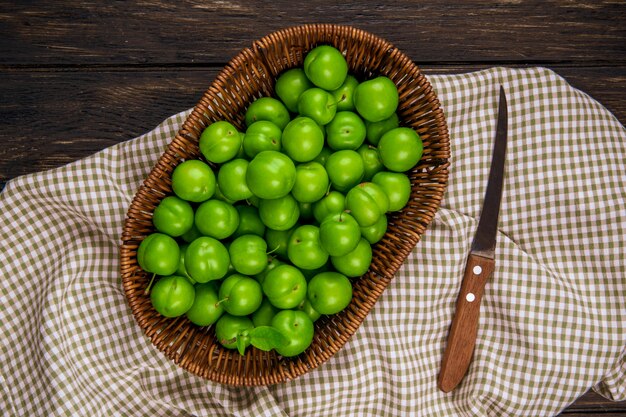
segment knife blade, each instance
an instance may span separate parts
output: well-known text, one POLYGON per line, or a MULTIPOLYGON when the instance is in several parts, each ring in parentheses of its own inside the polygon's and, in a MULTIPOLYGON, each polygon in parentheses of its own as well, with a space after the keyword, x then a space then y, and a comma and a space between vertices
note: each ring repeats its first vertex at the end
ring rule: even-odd
POLYGON ((503 184, 507 140, 508 118, 507 102, 504 88, 500 85, 500 91, 496 131, 491 164, 483 205, 477 228, 466 263, 465 271, 457 301, 454 317, 451 324, 438 378, 438 388, 444 392, 450 392, 458 385, 465 375, 470 365, 475 345, 479 320, 480 304, 486 283, 492 274, 495 267, 495 252, 498 221, 503 184))

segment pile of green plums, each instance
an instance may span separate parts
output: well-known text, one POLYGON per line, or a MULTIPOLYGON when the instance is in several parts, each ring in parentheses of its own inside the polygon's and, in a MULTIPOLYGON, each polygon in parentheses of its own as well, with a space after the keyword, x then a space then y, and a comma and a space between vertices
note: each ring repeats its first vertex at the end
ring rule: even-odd
POLYGON ((410 199, 411 183, 406 173, 417 164, 423 153, 422 140, 412 128, 400 127, 397 114, 398 90, 389 78, 381 76, 360 82, 348 72, 348 65, 341 51, 323 44, 306 54, 303 67, 286 70, 275 81, 275 97, 261 97, 251 103, 245 113, 246 130, 242 132, 225 119, 208 125, 199 138, 200 152, 207 162, 197 159, 183 161, 174 170, 171 177, 172 195, 165 197, 154 210, 153 223, 156 230, 141 242, 136 256, 140 267, 158 278, 147 287, 155 310, 166 317, 185 316, 197 326, 215 325, 217 340, 226 348, 238 349, 242 354, 249 344, 265 350, 275 349, 283 357, 301 354, 312 343, 315 321, 322 315, 337 314, 348 306, 352 298, 352 280, 366 273, 372 261, 372 245, 382 239, 387 229, 387 213, 402 210, 410 199))

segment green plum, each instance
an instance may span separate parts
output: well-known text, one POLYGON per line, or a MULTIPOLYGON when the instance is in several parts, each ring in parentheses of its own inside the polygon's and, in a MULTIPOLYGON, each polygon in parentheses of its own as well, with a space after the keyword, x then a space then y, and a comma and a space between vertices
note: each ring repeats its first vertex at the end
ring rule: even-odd
POLYGON ((337 109, 337 104, 332 94, 320 88, 312 88, 303 92, 298 99, 298 112, 300 115, 311 119, 321 126, 328 124, 335 116, 337 109))
POLYGON ((285 128, 282 135, 282 140, 284 151, 293 161, 300 162, 304 162, 311 161, 319 155, 324 145, 324 132, 315 121, 308 117, 297 117, 288 124, 285 128))
POLYGON ((171 177, 172 189, 177 196, 184 200, 192 202, 202 202, 207 200, 213 196, 216 186, 216 178, 214 173, 210 167, 205 163, 199 160, 189 160, 183 162, 176 167, 173 172, 171 177))
POLYGON ((220 318, 224 311, 223 305, 219 303, 218 290, 215 282, 206 282, 208 283, 198 284, 195 287, 195 296, 193 304, 189 310, 186 313, 187 318, 193 323, 199 326, 208 326, 214 323, 220 318))
POLYGON ((274 151, 262 151, 249 163, 246 178, 247 185, 254 195, 262 199, 274 199, 282 197, 289 194, 295 182, 296 170, 294 162, 286 155, 282 153, 274 151))
POLYGON ((364 165, 364 174, 363 181, 371 181, 371 180, 375 174, 385 169, 381 159, 377 148, 371 145, 364 144, 356 150, 358 154, 362 157, 364 165))
POLYGON ((261 219, 257 208, 253 206, 243 205, 234 206, 239 214, 239 222, 237 228, 231 237, 235 238, 247 234, 252 234, 260 236, 264 236, 266 228, 261 219))
POLYGON ((298 355, 306 350, 311 345, 314 334, 314 326, 312 321, 305 312, 296 310, 282 310, 277 313, 272 320, 272 326, 285 336, 289 340, 285 346, 277 347, 276 350, 279 354, 285 357, 292 357, 298 355))
POLYGON ((346 79, 348 72, 348 66, 345 58, 339 50, 329 45, 320 45, 309 51, 305 57, 303 65, 304 71, 307 77, 312 83, 321 88, 330 91, 340 88, 346 79))
POLYGON ((155 283, 151 291, 150 298, 153 306, 157 312, 165 317, 172 318, 184 315, 193 305, 195 296, 195 291, 194 287, 186 278, 179 276, 172 275, 160 279, 155 283))
POLYGON ((348 111, 341 111, 336 113, 335 117, 325 126, 326 134, 326 139, 329 147, 334 150, 341 150, 345 149, 356 150, 365 142, 366 130, 365 123, 356 113, 348 111))
POLYGON ((262 303, 263 295, 260 284, 255 279, 239 274, 233 274, 224 279, 219 289, 219 296, 220 302, 223 306, 226 312, 234 316, 247 316, 257 310, 262 303))
POLYGON ((313 87, 313 84, 310 82, 302 68, 294 68, 286 71, 279 76, 276 81, 275 86, 276 95, 280 98, 289 111, 296 113, 297 111, 297 101, 301 94, 306 90, 313 87))
POLYGON ((276 267, 267 274, 262 285, 263 292, 266 296, 272 305, 280 309, 289 309, 294 308, 303 301, 306 296, 307 286, 306 279, 299 269, 290 265, 284 264, 276 267))
POLYGON ((291 192, 294 198, 301 203, 312 203, 321 199, 327 193, 329 186, 329 178, 324 166, 316 162, 309 162, 296 166, 296 177, 294 185, 291 192))
POLYGON ((346 194, 346 207, 357 222, 360 227, 367 227, 376 223, 381 215, 384 214, 376 200, 365 190, 359 186, 355 186, 346 194))
POLYGON ((386 232, 388 224, 386 215, 384 214, 380 216, 378 221, 372 225, 367 227, 361 227, 361 236, 367 240, 371 245, 381 240, 386 232))
POLYGON ((355 107, 359 114, 366 120, 372 122, 378 122, 391 117, 398 107, 399 97, 398 91, 394 83, 388 77, 380 76, 373 79, 362 82, 355 89, 353 98, 355 107))
POLYGON ((372 122, 366 121, 366 138, 370 144, 374 145, 378 145, 380 139, 384 133, 395 128, 399 127, 399 119, 397 113, 394 112, 389 118, 376 122, 372 122))
POLYGON ((372 182, 380 186, 384 190, 388 197, 389 201, 389 211, 398 211, 403 209, 409 201, 411 193, 411 183, 409 177, 402 173, 399 173, 383 171, 374 175, 372 182))
POLYGON ((241 139, 240 132, 230 123, 226 121, 218 121, 209 125, 202 133, 199 140, 199 147, 201 152, 206 159, 208 161, 220 164, 233 159, 237 154, 241 147, 241 139))
POLYGON ((296 229, 297 225, 295 225, 290 228, 285 230, 275 230, 268 227, 265 232, 265 239, 267 243, 270 252, 279 256, 284 260, 288 259, 287 250, 289 239, 292 232, 296 229))
POLYGON ((352 150, 341 150, 335 152, 329 156, 326 162, 325 167, 332 185, 335 189, 341 192, 346 192, 359 183, 362 179, 364 175, 364 165, 363 160, 357 152, 352 150))
POLYGON ((327 216, 340 213, 344 211, 346 207, 345 204, 345 197, 342 193, 332 190, 321 199, 313 204, 313 213, 315 218, 317 222, 321 224, 327 216))
POLYGON ((239 215, 235 207, 230 204, 219 200, 211 199, 199 205, 196 210, 195 217, 195 224, 203 235, 212 237, 218 239, 225 239, 233 234, 237 228, 239 223, 239 215))
POLYGON ((274 316, 278 313, 279 309, 278 309, 271 304, 267 298, 264 298, 261 304, 257 310, 252 314, 251 318, 253 323, 255 327, 264 326, 271 326, 271 322, 274 316))
POLYGON ((251 124, 246 130, 243 141, 243 149, 246 156, 251 159, 255 157, 259 153, 265 150, 281 151, 281 144, 282 132, 280 128, 270 121, 265 120, 261 120, 251 124))
POLYGON ((259 214, 262 221, 268 228, 276 230, 286 230, 292 228, 299 219, 300 215, 298 203, 290 193, 282 197, 274 199, 261 199, 259 206, 259 214))
POLYGON ((342 85, 337 89, 330 92, 334 97, 337 103, 337 111, 355 111, 354 102, 353 103, 354 91, 358 84, 357 80, 353 75, 348 75, 342 85))
POLYGON ((228 201, 238 201, 250 198, 253 194, 247 185, 246 176, 249 163, 246 159, 233 159, 220 166, 217 177, 218 187, 228 201))
POLYGON ((237 343, 238 339, 242 339, 244 347, 250 346, 250 338, 248 334, 249 331, 253 330, 254 324, 250 318, 243 316, 234 316, 225 312, 218 320, 215 325, 215 334, 218 341, 221 345, 228 349, 237 349, 237 343))
POLYGON ((315 269, 325 265, 328 260, 329 255, 320 242, 320 230, 317 226, 311 225, 302 225, 295 230, 291 235, 288 246, 288 259, 296 266, 303 269, 315 269))
POLYGON ((307 298, 315 310, 321 314, 329 315, 338 313, 346 308, 351 302, 353 293, 352 284, 346 276, 337 272, 324 272, 313 277, 308 283, 307 298))
POLYGON ((378 148, 381 158, 383 164, 388 170, 396 172, 402 172, 410 170, 418 163, 422 156, 423 152, 423 144, 421 139, 417 133, 413 129, 404 127, 398 127, 387 132, 381 137, 378 148))
POLYGON ((219 241, 210 237, 204 236, 196 239, 190 243, 186 251, 185 260, 185 264, 187 271, 196 282, 202 283, 223 278, 228 273, 230 262, 229 253, 225 246, 219 241))
POLYGON ((331 262, 334 268, 339 272, 349 277, 357 277, 361 276, 367 272, 370 266, 372 259, 372 251, 371 246, 365 238, 361 238, 357 246, 354 250, 343 256, 331 257, 331 262))
POLYGON ((180 249, 178 243, 170 236, 160 233, 152 233, 143 240, 140 244, 137 251, 137 260, 139 265, 144 271, 155 274, 164 276, 173 274, 178 268, 180 257, 180 249))
POLYGON ((344 212, 327 216, 321 224, 319 230, 319 239, 322 246, 329 255, 334 256, 340 256, 345 255, 355 249, 361 238, 361 230, 356 220, 349 213, 344 212))
POLYGON ((290 116, 288 110, 279 100, 269 97, 261 97, 252 102, 245 113, 245 122, 247 127, 258 121, 265 120, 273 123, 282 131, 290 120, 290 116))
POLYGON ((181 236, 190 230, 194 223, 194 212, 192 206, 186 201, 174 196, 169 196, 164 198, 154 210, 152 221, 155 227, 158 231, 169 235, 175 237, 181 236))
POLYGON ((229 249, 230 261, 237 272, 246 275, 255 275, 260 273, 266 268, 267 262, 267 244, 263 238, 259 236, 250 234, 237 237, 230 245, 229 249))

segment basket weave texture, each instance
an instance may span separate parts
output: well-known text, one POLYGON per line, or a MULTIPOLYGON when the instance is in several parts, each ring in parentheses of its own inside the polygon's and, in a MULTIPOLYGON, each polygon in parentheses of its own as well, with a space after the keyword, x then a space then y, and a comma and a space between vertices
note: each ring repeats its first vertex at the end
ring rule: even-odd
POLYGON ((356 331, 424 232, 439 206, 448 180, 449 138, 446 122, 438 100, 429 83, 414 63, 391 44, 369 33, 352 27, 323 24, 314 24, 288 28, 268 35, 244 49, 225 66, 204 94, 136 194, 128 211, 123 230, 120 255, 123 287, 132 311, 139 325, 154 345, 179 366, 206 379, 229 385, 270 385, 296 378, 324 363, 343 346, 356 331), (412 183, 411 199, 403 211, 388 214, 388 230, 383 239, 373 246, 373 260, 369 270, 364 276, 353 279, 353 298, 351 304, 341 313, 315 321, 315 334, 311 347, 295 358, 283 358, 273 351, 265 352, 249 346, 244 356, 220 346, 215 337, 213 326, 199 328, 183 317, 170 320, 156 313, 144 291, 150 278, 137 264, 136 253, 140 242, 153 231, 152 213, 161 200, 172 193, 170 176, 176 166, 186 159, 203 159, 199 151, 198 140, 205 127, 214 121, 227 120, 244 131, 244 116, 247 106, 256 98, 273 95, 273 86, 277 76, 288 69, 302 65, 307 52, 319 44, 329 44, 344 52, 351 72, 361 80, 384 74, 397 84, 400 96, 398 111, 401 125, 414 128, 425 143, 422 160, 408 173, 412 183))

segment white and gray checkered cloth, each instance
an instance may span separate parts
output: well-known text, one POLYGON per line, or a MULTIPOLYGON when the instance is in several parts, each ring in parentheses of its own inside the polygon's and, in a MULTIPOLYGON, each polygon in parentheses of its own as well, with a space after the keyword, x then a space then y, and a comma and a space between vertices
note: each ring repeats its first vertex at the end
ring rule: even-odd
POLYGON ((429 77, 443 105, 451 135, 451 164, 449 184, 441 209, 421 240, 354 337, 329 362, 293 381, 271 387, 235 388, 206 381, 179 368, 153 347, 136 323, 125 298, 119 271, 119 249, 123 220, 134 194, 189 112, 175 115, 147 134, 61 168, 16 178, 0 193, 0 409, 3 415, 46 416, 184 416, 553 416, 592 387, 607 398, 626 400, 626 130, 605 108, 549 70, 537 68, 519 70, 496 68, 471 74, 429 77), (436 380, 470 244, 477 225, 488 174, 495 129, 499 85, 504 85, 509 105, 509 137, 504 188, 496 253, 496 269, 485 290, 474 358, 467 375, 457 390, 445 395, 436 388, 436 380))

